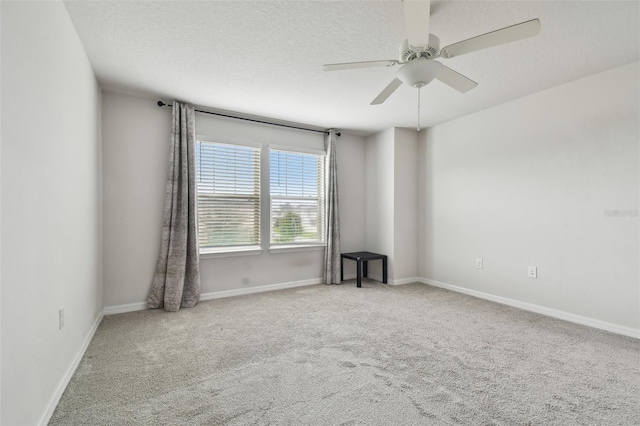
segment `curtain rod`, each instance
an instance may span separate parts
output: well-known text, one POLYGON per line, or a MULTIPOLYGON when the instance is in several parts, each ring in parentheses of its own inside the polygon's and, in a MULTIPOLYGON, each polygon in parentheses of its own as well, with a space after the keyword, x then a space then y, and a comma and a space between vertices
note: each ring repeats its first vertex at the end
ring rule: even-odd
MULTIPOLYGON (((299 127, 283 124, 275 123, 253 119, 242 117, 207 111, 195 109, 196 113, 197 112, 208 114, 215 115, 228 118, 253 122, 264 124, 289 128, 307 131, 328 134, 330 133, 328 131, 311 129, 307 128, 299 127)), ((160 100, 156 103, 160 107, 168 106, 166 107, 172 107, 172 104, 167 104, 160 100)), ((340 137, 342 133, 336 132, 336 136, 340 137)))

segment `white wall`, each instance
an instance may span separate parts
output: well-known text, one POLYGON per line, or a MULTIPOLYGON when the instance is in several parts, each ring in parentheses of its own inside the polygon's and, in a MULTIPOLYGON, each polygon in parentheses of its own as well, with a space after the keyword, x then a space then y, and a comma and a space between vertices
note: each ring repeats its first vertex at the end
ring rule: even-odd
MULTIPOLYGON (((105 92, 103 96, 103 138, 105 257, 105 305, 110 306, 146 302, 159 248, 170 131, 171 109, 156 107, 155 100, 120 94, 105 92)), ((240 255, 225 257, 201 256, 202 293, 242 289, 274 284, 321 279, 324 250, 316 250, 280 253, 269 253, 268 244, 262 243, 266 249, 259 255, 240 255)), ((339 189, 342 232, 341 245, 343 249, 359 250, 364 240, 364 223, 362 219, 364 167, 364 138, 344 134, 338 140, 339 189)), ((324 149, 323 135, 251 123, 202 114, 196 114, 196 133, 210 139, 295 146, 313 149, 324 149)), ((263 241, 268 241, 268 229, 263 229, 263 241)))
MULTIPOLYGON (((366 140, 366 250, 387 255, 388 259, 388 283, 406 283, 418 278, 417 255, 417 244, 418 236, 416 230, 418 225, 417 208, 418 189, 417 184, 417 132, 411 129, 391 128, 370 136, 366 140)), ((369 276, 374 279, 381 280, 382 276, 381 262, 372 262, 369 266, 369 276)))
MULTIPOLYGON (((341 226, 341 252, 344 253, 365 250, 366 234, 365 171, 365 143, 364 138, 343 133, 336 143, 338 175, 339 211, 341 226)), ((344 279, 356 277, 356 269, 355 262, 346 260, 344 264, 344 279)))
POLYGON ((551 89, 433 127, 420 133, 419 149, 420 221, 419 255, 421 276, 436 281, 532 304, 636 330, 640 329, 638 217, 605 217, 605 210, 638 210, 639 204, 640 71, 638 62, 551 89), (538 279, 527 279, 527 265, 538 266, 538 279), (474 258, 484 258, 484 269, 474 269, 474 258))
POLYGON ((2 163, 1 167, 2 249, 2 354, 2 417, 0 421, 3 425, 31 425, 46 421, 63 389, 69 370, 101 315, 103 305, 102 294, 100 199, 100 92, 90 65, 62 2, 1 2, 2 14, 2 163), (58 307, 65 307, 65 328, 58 329, 58 307))
POLYGON ((149 291, 159 249, 162 224, 165 186, 167 174, 171 125, 171 113, 157 107, 152 100, 103 92, 102 97, 103 187, 104 253, 105 306, 146 301, 149 291))
MULTIPOLYGON (((384 254, 388 257, 388 281, 393 283, 394 275, 394 182, 395 128, 390 128, 366 138, 366 197, 365 201, 366 211, 366 237, 365 241, 366 251, 384 254)), ((369 264, 369 276, 374 279, 382 280, 381 261, 376 261, 369 264)))
POLYGON ((417 253, 418 239, 417 229, 418 221, 417 199, 418 195, 417 151, 418 143, 418 134, 415 130, 395 128, 394 183, 394 281, 411 280, 418 276, 418 257, 417 253))

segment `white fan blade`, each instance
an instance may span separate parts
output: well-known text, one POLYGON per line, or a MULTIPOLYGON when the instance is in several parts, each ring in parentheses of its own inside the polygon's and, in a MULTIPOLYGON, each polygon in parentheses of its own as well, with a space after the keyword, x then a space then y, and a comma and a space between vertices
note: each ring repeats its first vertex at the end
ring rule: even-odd
POLYGON ((536 19, 525 22, 494 31, 456 43, 452 44, 441 49, 440 55, 445 58, 450 58, 503 44, 519 40, 537 35, 540 31, 540 21, 536 19))
POLYGON ((396 78, 389 85, 385 87, 382 91, 369 105, 377 105, 381 104, 386 101, 387 98, 392 94, 402 85, 402 81, 396 78))
POLYGON ((323 65, 323 71, 333 71, 349 69, 365 68, 374 67, 391 67, 398 64, 399 62, 395 60, 380 60, 376 61, 369 61, 355 62, 345 63, 327 64, 323 65))
POLYGON ((443 65, 440 70, 436 77, 436 79, 462 93, 465 93, 470 90, 476 87, 477 83, 464 76, 453 70, 443 65))
POLYGON ((409 46, 418 47, 426 47, 429 43, 429 29, 430 7, 430 0, 403 0, 403 6, 407 37, 409 46))

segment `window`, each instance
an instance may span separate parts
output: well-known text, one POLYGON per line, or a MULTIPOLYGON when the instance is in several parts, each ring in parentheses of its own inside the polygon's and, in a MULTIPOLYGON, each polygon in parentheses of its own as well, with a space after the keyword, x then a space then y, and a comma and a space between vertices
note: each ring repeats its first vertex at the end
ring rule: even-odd
POLYGON ((260 245, 260 147, 227 144, 214 142, 198 141, 196 147, 198 210, 198 225, 200 252, 228 251, 230 247, 254 247, 260 245))
POLYGON ((324 155, 312 154, 272 149, 270 149, 270 198, 271 220, 271 245, 319 244, 324 241, 324 155))
POLYGON ((243 251, 248 253, 261 248, 261 234, 276 249, 288 246, 323 245, 325 224, 325 182, 325 154, 320 151, 295 151, 283 148, 273 148, 263 153, 260 145, 238 144, 201 140, 196 143, 196 161, 198 204, 198 237, 201 254, 243 251), (269 183, 261 190, 261 165, 269 170, 269 183))

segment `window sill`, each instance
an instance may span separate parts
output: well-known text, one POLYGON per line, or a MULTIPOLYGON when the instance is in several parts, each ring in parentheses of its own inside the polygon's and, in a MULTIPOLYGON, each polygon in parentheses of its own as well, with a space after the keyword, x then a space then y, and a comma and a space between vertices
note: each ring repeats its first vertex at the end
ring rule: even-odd
POLYGON ((228 257, 243 256, 258 255, 262 254, 263 250, 259 247, 255 246, 250 247, 234 248, 227 248, 204 251, 199 252, 199 258, 217 258, 228 257))
POLYGON ((272 246, 268 249, 271 254, 276 254, 294 252, 324 250, 327 245, 321 244, 316 245, 294 245, 272 246))

